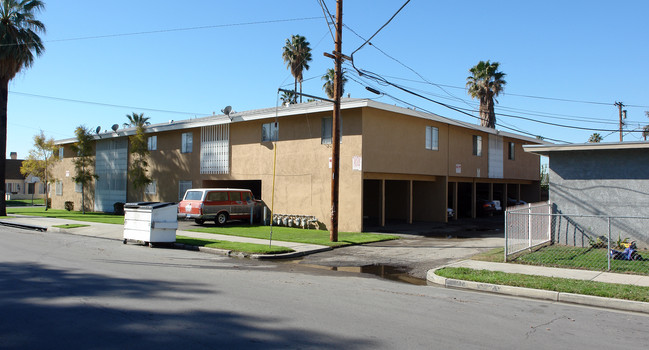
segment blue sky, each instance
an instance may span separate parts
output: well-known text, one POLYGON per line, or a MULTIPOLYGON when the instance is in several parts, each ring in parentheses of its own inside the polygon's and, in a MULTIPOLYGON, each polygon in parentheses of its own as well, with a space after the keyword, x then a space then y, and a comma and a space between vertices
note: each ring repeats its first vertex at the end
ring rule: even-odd
MULTIPOLYGON (((286 1, 198 1, 121 0, 103 1, 60 0, 46 1, 46 9, 39 16, 46 26, 44 55, 36 59, 33 67, 22 72, 10 83, 7 152, 15 151, 23 159, 32 147, 32 137, 41 130, 54 139, 71 138, 77 125, 106 129, 126 121, 125 115, 134 112, 142 113, 156 123, 206 116, 230 104, 236 112, 276 106, 278 87, 291 89, 294 81, 280 55, 286 39, 293 34, 304 35, 311 44, 314 58, 304 76, 303 92, 324 97, 321 77, 334 63, 321 53, 333 51, 334 44, 318 0, 286 1)), ((563 128, 521 118, 591 129, 617 130, 618 110, 613 104, 618 100, 628 105, 627 132, 649 124, 644 112, 649 110, 648 77, 649 1, 445 1, 413 0, 372 41, 354 55, 356 65, 436 101, 475 111, 478 105, 464 90, 469 68, 481 60, 500 61, 500 69, 507 74, 505 91, 499 98, 496 112, 513 116, 497 116, 497 129, 508 131, 515 129, 534 135, 574 143, 586 142, 591 133, 599 132, 606 142, 619 142, 619 132, 563 128)), ((354 98, 372 98, 382 102, 421 109, 451 118, 474 123, 478 120, 426 100, 360 77, 346 64, 350 79, 344 92, 354 98), (367 84, 387 93, 381 97, 364 90, 367 84)), ((398 9, 405 1, 345 0, 343 23, 364 38, 372 36, 398 9)), ((343 52, 349 55, 364 42, 345 27, 343 34, 343 52)), ((625 133, 624 141, 641 141, 640 133, 625 133)), ((335 0, 324 0, 334 14, 335 0)))

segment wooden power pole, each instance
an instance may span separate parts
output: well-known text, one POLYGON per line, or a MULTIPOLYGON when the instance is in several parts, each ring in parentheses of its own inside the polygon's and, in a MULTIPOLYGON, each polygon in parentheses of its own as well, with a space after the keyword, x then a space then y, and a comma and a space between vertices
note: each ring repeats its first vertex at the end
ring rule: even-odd
POLYGON ((334 57, 335 61, 334 94, 333 121, 332 122, 332 168, 331 191, 331 218, 330 241, 334 242, 338 242, 338 220, 339 198, 339 170, 340 148, 340 106, 342 82, 342 29, 343 25, 342 18, 342 11, 343 5, 342 0, 336 0, 336 32, 334 57))
POLYGON ((620 142, 623 142, 623 124, 624 126, 623 117, 623 113, 622 109, 625 105, 621 102, 615 102, 615 105, 618 106, 619 112, 619 128, 620 142))

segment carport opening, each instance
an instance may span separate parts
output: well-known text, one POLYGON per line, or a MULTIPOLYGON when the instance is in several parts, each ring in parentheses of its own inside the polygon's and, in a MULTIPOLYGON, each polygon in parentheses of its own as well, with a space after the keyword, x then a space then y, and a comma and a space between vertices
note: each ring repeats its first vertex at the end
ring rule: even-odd
POLYGON ((251 190, 256 199, 262 200, 262 180, 204 180, 201 187, 208 188, 236 188, 247 189, 251 190))

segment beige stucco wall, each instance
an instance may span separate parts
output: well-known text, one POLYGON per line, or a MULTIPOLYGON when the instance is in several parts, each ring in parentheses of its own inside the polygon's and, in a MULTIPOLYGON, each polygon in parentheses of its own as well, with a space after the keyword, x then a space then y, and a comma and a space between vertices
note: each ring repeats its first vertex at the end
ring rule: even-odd
MULTIPOLYGON (((75 192, 75 184, 72 179, 76 174, 75 167, 73 161, 74 154, 69 145, 64 145, 64 158, 57 162, 52 171, 53 181, 61 181, 63 188, 62 195, 56 195, 56 183, 50 184, 50 191, 49 195, 52 201, 52 208, 57 209, 64 209, 64 203, 71 200, 74 204, 74 210, 81 210, 82 200, 82 194, 79 192, 75 192)), ((92 211, 94 208, 94 182, 84 189, 86 211, 92 211)))

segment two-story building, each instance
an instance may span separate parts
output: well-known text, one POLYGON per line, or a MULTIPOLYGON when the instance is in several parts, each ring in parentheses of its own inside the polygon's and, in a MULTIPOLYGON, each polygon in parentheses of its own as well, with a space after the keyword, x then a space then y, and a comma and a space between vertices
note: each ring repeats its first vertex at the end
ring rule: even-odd
MULTIPOLYGON (((364 99, 344 99, 341 105, 340 185, 339 224, 340 231, 361 231, 368 225, 384 225, 394 222, 447 221, 447 208, 454 208, 456 217, 475 216, 477 199, 498 199, 505 205, 509 197, 533 202, 539 198, 539 156, 522 151, 525 144, 541 144, 539 140, 450 119, 441 116, 364 99)), ((269 206, 273 201, 275 213, 315 216, 320 221, 329 226, 331 205, 331 174, 332 103, 312 102, 301 104, 198 118, 148 126, 149 172, 154 182, 143 191, 135 191, 129 184, 127 173, 129 163, 128 136, 135 134, 134 127, 96 134, 96 174, 100 177, 86 192, 86 201, 94 211, 112 211, 114 202, 149 201, 178 201, 187 189, 201 187, 229 187, 248 188, 269 206)), ((61 162, 57 163, 54 176, 59 180, 54 187, 53 208, 62 208, 65 201, 73 201, 78 209, 81 204, 81 188, 71 180, 75 172, 72 160, 75 155, 69 147, 76 139, 59 140, 61 162)))

